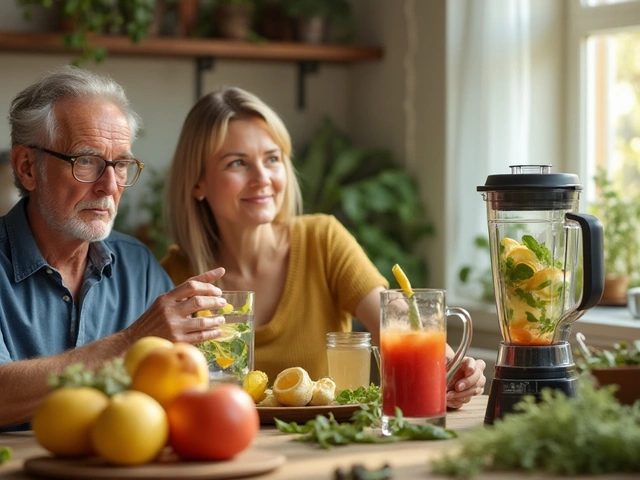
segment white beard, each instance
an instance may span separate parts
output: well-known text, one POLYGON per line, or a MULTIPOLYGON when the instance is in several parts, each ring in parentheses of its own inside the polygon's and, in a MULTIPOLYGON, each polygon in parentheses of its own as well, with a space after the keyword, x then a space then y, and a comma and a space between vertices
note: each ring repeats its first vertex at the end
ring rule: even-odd
POLYGON ((101 241, 107 238, 112 230, 116 215, 115 203, 112 196, 79 203, 69 217, 69 211, 62 205, 55 203, 51 188, 46 181, 46 175, 42 172, 43 187, 37 197, 37 205, 48 227, 67 236, 87 242, 101 241), (109 220, 104 222, 104 215, 96 215, 95 219, 87 220, 80 219, 79 212, 87 208, 93 208, 108 209, 109 220))

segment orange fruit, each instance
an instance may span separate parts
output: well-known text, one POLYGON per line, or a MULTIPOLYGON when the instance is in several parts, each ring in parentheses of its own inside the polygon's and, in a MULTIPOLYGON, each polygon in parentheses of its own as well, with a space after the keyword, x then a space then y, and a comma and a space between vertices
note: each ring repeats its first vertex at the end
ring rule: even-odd
POLYGON ((131 389, 146 393, 158 401, 161 405, 166 406, 181 392, 190 387, 207 388, 209 384, 209 371, 206 359, 201 351, 196 347, 187 343, 177 342, 170 348, 158 348, 153 350, 142 359, 132 378, 131 389))
POLYGON ((132 377, 140 362, 148 353, 157 348, 169 348, 173 347, 173 343, 169 340, 160 337, 152 336, 148 336, 139 339, 130 347, 125 356, 124 361, 124 365, 129 375, 132 377))

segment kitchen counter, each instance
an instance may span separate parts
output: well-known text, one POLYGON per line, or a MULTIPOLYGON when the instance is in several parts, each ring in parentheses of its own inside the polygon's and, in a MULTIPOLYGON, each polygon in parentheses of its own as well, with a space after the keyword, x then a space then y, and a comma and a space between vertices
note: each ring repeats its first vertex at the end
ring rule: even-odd
MULTIPOLYGON (((391 465, 394 479, 403 480, 434 478, 429 472, 428 461, 456 448, 458 440, 432 441, 405 441, 388 444, 353 444, 325 450, 311 444, 291 441, 295 436, 282 434, 273 427, 262 426, 252 448, 284 454, 287 458, 286 463, 275 471, 252 478, 268 480, 278 479, 287 480, 329 480, 334 478, 335 468, 349 469, 353 464, 361 464, 370 469, 379 468, 387 462, 391 465)), ((5 464, 0 466, 0 479, 23 479, 32 478, 22 472, 23 461, 34 456, 47 454, 36 442, 31 433, 16 433, 14 434, 0 434, 0 446, 10 446, 13 450, 13 458, 5 464)), ((470 403, 459 410, 449 412, 447 416, 447 427, 453 429, 461 435, 466 435, 475 428, 481 428, 488 396, 480 396, 472 399, 470 403)), ((501 474, 492 473, 477 477, 481 479, 505 479, 524 478, 529 479, 556 478, 565 480, 569 477, 558 477, 509 473, 501 474)), ((598 480, 637 478, 633 475, 597 476, 598 480)))

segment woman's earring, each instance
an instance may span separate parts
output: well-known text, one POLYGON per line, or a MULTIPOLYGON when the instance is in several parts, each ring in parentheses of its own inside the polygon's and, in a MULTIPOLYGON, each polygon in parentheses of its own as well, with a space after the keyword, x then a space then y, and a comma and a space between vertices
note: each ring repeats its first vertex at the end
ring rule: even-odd
POLYGON ((197 197, 197 200, 201 202, 203 201, 205 197, 204 195, 201 195, 197 197))

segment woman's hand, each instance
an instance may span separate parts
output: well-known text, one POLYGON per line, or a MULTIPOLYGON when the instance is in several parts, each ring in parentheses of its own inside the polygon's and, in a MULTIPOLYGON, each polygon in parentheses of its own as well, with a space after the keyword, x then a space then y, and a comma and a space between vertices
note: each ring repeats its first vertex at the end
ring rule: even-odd
POLYGON ((447 387, 447 408, 457 409, 470 401, 472 397, 483 393, 486 380, 483 372, 487 364, 482 360, 476 360, 471 357, 464 357, 460 365, 453 378, 447 387))

